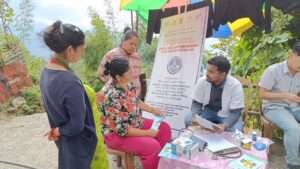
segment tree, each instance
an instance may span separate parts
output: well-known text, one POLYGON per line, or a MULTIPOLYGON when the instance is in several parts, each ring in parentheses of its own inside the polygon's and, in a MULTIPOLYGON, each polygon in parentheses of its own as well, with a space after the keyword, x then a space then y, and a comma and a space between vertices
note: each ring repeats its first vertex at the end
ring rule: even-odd
POLYGON ((0 0, 0 14, 1 24, 1 28, 2 30, 0 31, 6 34, 12 34, 11 30, 9 26, 9 25, 12 21, 14 14, 14 13, 13 9, 9 6, 8 1, 9 0, 0 0))
POLYGON ((142 59, 142 64, 143 72, 146 73, 147 77, 150 77, 152 70, 153 65, 156 52, 156 50, 158 42, 158 38, 153 38, 152 42, 151 44, 147 44, 145 38, 146 40, 147 27, 143 23, 139 23, 139 30, 138 34, 139 36, 140 44, 138 48, 138 51, 142 59))
POLYGON ((253 27, 249 30, 242 34, 241 38, 232 38, 221 40, 219 44, 213 45, 213 48, 228 56, 232 63, 232 73, 239 76, 251 78, 252 81, 256 83, 257 80, 261 75, 263 71, 267 66, 285 59, 287 57, 289 48, 298 37, 299 39, 299 32, 297 36, 299 29, 295 29, 293 22, 295 18, 291 15, 283 14, 280 10, 272 9, 272 33, 265 33, 265 31, 257 27, 253 27))
POLYGON ((236 45, 233 49, 232 58, 232 63, 234 66, 233 72, 241 76, 251 78, 256 83, 258 79, 267 66, 279 62, 283 60, 288 56, 288 52, 292 43, 297 37, 293 37, 292 34, 293 31, 289 29, 289 26, 293 18, 293 17, 289 15, 284 15, 280 10, 272 9, 272 19, 273 17, 272 26, 272 32, 268 34, 258 28, 253 28, 245 33, 243 35, 236 45))
POLYGON ((106 8, 106 15, 105 19, 106 18, 105 22, 108 28, 111 32, 116 32, 116 27, 115 22, 116 18, 114 13, 114 9, 112 5, 112 1, 110 0, 104 0, 104 1, 106 8))
POLYGON ((216 55, 220 54, 225 56, 226 57, 231 57, 233 52, 233 50, 236 44, 239 40, 240 38, 233 36, 230 37, 225 39, 221 39, 218 43, 212 45, 212 48, 217 49, 219 49, 214 52, 216 55))
POLYGON ((11 24, 14 14, 14 12, 12 8, 9 5, 7 0, 0 0, 0 20, 1 24, 0 31, 0 68, 6 63, 6 61, 10 59, 10 55, 6 54, 16 45, 13 45, 15 40, 12 34, 12 32, 9 25, 11 24))
POLYGON ((76 67, 80 70, 79 74, 82 79, 92 85, 96 91, 100 90, 102 85, 99 81, 98 79, 97 70, 100 62, 105 53, 112 49, 112 40, 111 33, 107 27, 105 26, 104 22, 99 15, 94 9, 90 8, 89 9, 89 14, 91 18, 91 23, 93 27, 94 28, 90 31, 86 32, 86 47, 85 54, 83 57, 82 61, 76 67))
POLYGON ((32 12, 34 8, 34 7, 31 0, 22 0, 19 5, 19 10, 20 10, 19 14, 15 17, 15 26, 17 33, 17 35, 23 43, 27 42, 30 40, 30 36, 33 29, 33 16, 32 12))

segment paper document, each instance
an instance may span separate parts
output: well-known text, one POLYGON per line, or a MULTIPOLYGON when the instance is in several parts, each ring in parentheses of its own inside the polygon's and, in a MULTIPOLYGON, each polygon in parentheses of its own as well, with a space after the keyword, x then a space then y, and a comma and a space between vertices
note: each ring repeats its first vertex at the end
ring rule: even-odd
POLYGON ((156 132, 159 128, 160 124, 163 119, 163 117, 159 116, 155 116, 153 120, 153 122, 151 128, 152 130, 156 130, 156 132))
POLYGON ((208 129, 215 130, 214 126, 215 127, 216 127, 218 128, 217 124, 214 123, 198 115, 196 115, 196 120, 199 124, 201 126, 208 129))
POLYGON ((206 134, 200 134, 196 133, 195 136, 207 142, 208 145, 207 148, 209 150, 212 152, 216 152, 227 149, 232 148, 238 147, 237 146, 231 143, 225 139, 219 134, 212 133, 206 134))
POLYGON ((159 154, 159 157, 162 157, 172 159, 176 159, 177 157, 176 152, 176 148, 175 148, 175 152, 173 152, 174 150, 172 150, 172 144, 170 143, 169 143, 165 144, 165 145, 159 154))

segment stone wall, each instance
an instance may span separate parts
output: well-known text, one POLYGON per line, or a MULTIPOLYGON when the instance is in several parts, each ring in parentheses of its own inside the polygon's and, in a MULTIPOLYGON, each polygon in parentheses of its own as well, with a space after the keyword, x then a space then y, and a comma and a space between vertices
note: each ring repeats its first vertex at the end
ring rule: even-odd
POLYGON ((15 96, 19 95, 24 87, 27 87, 32 86, 32 81, 29 75, 25 64, 21 59, 18 59, 1 67, 0 68, 0 103, 3 103, 13 96, 15 96))

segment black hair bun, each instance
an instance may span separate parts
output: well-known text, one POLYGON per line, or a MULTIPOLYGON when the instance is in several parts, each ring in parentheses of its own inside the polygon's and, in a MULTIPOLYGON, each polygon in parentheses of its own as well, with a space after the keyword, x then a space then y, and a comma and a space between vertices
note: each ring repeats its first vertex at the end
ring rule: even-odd
POLYGON ((61 27, 63 26, 61 21, 59 20, 57 20, 57 21, 53 23, 51 27, 52 27, 52 32, 59 32, 61 27))
POLYGON ((64 24, 59 20, 57 21, 56 21, 44 31, 43 36, 44 41, 49 48, 56 53, 60 53, 67 49, 70 45, 74 48, 78 47, 80 45, 84 44, 84 39, 85 37, 83 32, 77 27, 71 24, 64 24))
POLYGON ((68 47, 68 44, 66 44, 64 39, 63 38, 62 34, 60 33, 59 29, 63 26, 61 21, 57 21, 47 28, 47 29, 44 33, 43 37, 46 44, 51 50, 57 52, 55 53, 59 53, 63 52, 66 47, 68 47))
POLYGON ((106 62, 104 66, 105 70, 104 71, 104 75, 107 75, 105 76, 110 75, 111 69, 111 64, 108 62, 106 62))
POLYGON ((131 28, 127 26, 127 27, 124 28, 123 33, 124 34, 125 34, 133 29, 131 29, 131 28))

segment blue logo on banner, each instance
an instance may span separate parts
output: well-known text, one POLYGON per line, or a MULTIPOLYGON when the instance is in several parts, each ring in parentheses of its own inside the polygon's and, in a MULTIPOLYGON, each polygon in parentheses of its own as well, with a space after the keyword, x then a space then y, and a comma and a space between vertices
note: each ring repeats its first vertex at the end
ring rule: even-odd
POLYGON ((174 56, 169 62, 167 65, 167 69, 170 75, 171 74, 173 75, 179 72, 181 70, 182 66, 182 61, 178 56, 174 56))

